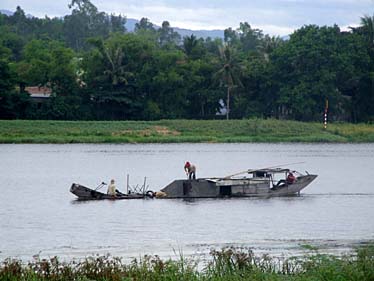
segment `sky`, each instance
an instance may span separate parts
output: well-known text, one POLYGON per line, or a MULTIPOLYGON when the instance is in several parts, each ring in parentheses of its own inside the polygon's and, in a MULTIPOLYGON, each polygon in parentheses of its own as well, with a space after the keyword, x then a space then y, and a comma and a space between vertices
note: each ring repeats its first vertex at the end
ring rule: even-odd
MULTIPOLYGON (((129 18, 139 19, 145 17, 155 24, 160 25, 165 20, 169 21, 171 26, 195 30, 202 29, 224 29, 230 27, 236 29, 241 22, 248 22, 252 28, 257 28, 263 30, 265 34, 284 36, 290 34, 295 30, 306 24, 326 25, 330 26, 336 24, 345 30, 350 26, 357 26, 364 15, 374 16, 374 0, 228 0, 153 0, 90 0, 100 10, 108 13, 121 14, 129 18)), ((71 13, 68 7, 70 0, 0 0, 0 9, 14 11, 18 5, 28 14, 39 17, 50 16, 48 17, 63 16, 71 13)))

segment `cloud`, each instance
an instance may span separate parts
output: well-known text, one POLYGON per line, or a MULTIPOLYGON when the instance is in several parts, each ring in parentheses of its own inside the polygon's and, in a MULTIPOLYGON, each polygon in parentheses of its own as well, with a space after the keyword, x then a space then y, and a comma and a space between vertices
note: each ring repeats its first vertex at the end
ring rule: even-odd
POLYGON ((127 15, 130 18, 136 18, 147 17, 154 23, 159 25, 166 20, 170 22, 172 26, 197 30, 198 29, 225 29, 229 27, 237 28, 241 22, 249 22, 255 28, 259 28, 272 35, 285 35, 294 30, 294 26, 288 27, 286 21, 279 20, 274 23, 266 23, 266 19, 281 19, 287 17, 287 13, 283 10, 267 9, 262 9, 258 7, 251 7, 245 6, 245 9, 239 6, 229 7, 226 5, 208 5, 199 8, 198 3, 195 9, 191 3, 192 1, 187 2, 187 5, 181 6, 180 5, 174 6, 166 5, 165 2, 156 3, 155 1, 144 7, 140 7, 139 2, 133 3, 128 3, 125 7, 114 1, 110 1, 102 4, 101 9, 106 10, 110 9, 127 15))
POLYGON ((71 13, 68 7, 69 1, 62 1, 40 0, 1 0, 0 9, 6 9, 11 11, 15 11, 17 6, 19 6, 27 13, 25 14, 30 14, 37 17, 44 17, 46 14, 50 17, 55 17, 55 16, 59 17, 71 13))
MULTIPOLYGON (((131 18, 141 19, 139 18, 146 17, 159 26, 166 19, 173 26, 192 29, 224 29, 230 27, 234 28, 238 27, 240 22, 248 22, 251 26, 262 29, 266 33, 273 35, 283 35, 306 24, 329 25, 337 24, 340 26, 357 25, 363 15, 374 13, 374 0, 250 0, 214 0, 187 0, 183 1, 171 0, 129 0, 125 1, 115 0, 92 0, 93 4, 97 6, 99 10, 109 13, 121 14, 131 18)), ((62 16, 71 13, 67 6, 71 0, 62 1, 48 0, 1 0, 0 9, 7 9, 14 10, 18 4, 28 13, 40 17, 45 15, 54 16, 62 16)))
POLYGON ((264 31, 264 34, 268 34, 274 36, 285 36, 293 33, 298 27, 279 26, 273 25, 259 25, 258 27, 254 26, 254 28, 256 28, 260 29, 264 31))

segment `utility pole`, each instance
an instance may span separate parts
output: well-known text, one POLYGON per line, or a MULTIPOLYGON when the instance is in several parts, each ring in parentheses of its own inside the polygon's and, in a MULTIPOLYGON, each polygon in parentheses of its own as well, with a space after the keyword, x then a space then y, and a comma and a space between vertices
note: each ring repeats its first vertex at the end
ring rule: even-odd
POLYGON ((326 131, 327 127, 328 113, 328 100, 327 98, 325 104, 324 119, 324 128, 326 131))

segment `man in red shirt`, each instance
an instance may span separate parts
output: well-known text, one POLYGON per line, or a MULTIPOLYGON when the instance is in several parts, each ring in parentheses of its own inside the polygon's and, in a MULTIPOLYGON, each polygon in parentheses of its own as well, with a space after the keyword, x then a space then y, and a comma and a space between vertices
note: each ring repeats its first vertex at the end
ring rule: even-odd
POLYGON ((189 179, 196 179, 196 169, 195 165, 192 164, 187 161, 184 166, 184 169, 189 179))
POLYGON ((273 187, 278 187, 285 186, 285 184, 289 185, 293 184, 296 180, 296 178, 293 174, 292 172, 289 172, 286 179, 282 179, 278 181, 278 183, 273 187))
POLYGON ((286 181, 288 185, 289 183, 289 185, 294 183, 296 179, 292 172, 289 172, 288 177, 287 175, 287 179, 286 181))

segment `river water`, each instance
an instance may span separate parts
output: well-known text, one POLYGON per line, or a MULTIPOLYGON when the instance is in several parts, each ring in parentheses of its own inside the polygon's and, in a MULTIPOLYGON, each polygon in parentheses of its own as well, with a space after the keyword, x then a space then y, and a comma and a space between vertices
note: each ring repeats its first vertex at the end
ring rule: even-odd
POLYGON ((0 172, 2 186, 0 196, 0 260, 10 257, 31 260, 33 256, 52 257, 56 255, 65 259, 79 258, 97 254, 109 254, 126 258, 139 257, 145 254, 157 254, 163 257, 172 257, 180 255, 204 256, 211 250, 229 246, 252 248, 255 253, 268 253, 276 255, 292 255, 304 252, 302 245, 312 245, 328 252, 337 253, 348 252, 358 245, 374 242, 374 186, 371 180, 374 175, 374 144, 143 144, 104 145, 90 144, 43 145, 4 145, 0 146, 0 172), (103 181, 107 182, 112 178, 116 179, 118 189, 125 190, 126 174, 130 174, 130 185, 142 184, 146 176, 149 189, 159 190, 176 178, 184 178, 183 164, 187 160, 197 165, 197 177, 225 176, 251 168, 260 168, 291 163, 299 163, 286 167, 319 175, 315 181, 303 191, 300 197, 260 199, 209 199, 189 201, 177 200, 132 200, 79 202, 69 191, 71 183, 76 182, 93 188, 103 181))

